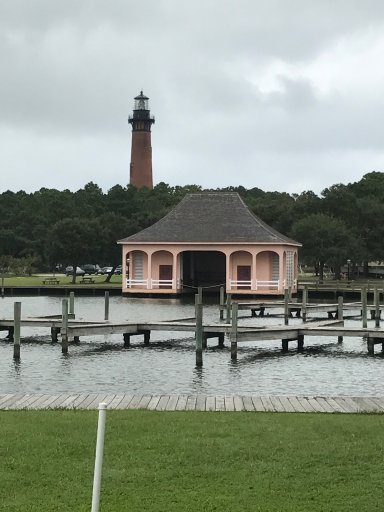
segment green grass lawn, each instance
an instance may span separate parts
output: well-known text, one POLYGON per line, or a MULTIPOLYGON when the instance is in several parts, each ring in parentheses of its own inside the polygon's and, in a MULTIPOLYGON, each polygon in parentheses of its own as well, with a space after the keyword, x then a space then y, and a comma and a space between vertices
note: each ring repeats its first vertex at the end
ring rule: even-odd
MULTIPOLYGON (((4 286, 18 286, 22 287, 29 286, 35 286, 42 287, 49 286, 42 283, 46 276, 53 277, 53 274, 40 274, 42 275, 20 276, 4 277, 4 286)), ((105 283, 106 277, 105 275, 98 275, 94 276, 85 276, 94 279, 95 283, 90 285, 86 284, 80 284, 81 277, 77 276, 75 284, 83 288, 87 286, 94 287, 101 287, 106 286, 111 287, 121 287, 122 279, 122 275, 116 275, 112 276, 110 283, 105 283)), ((66 276, 62 274, 55 274, 54 276, 59 282, 59 286, 72 286, 72 276, 66 276)), ((0 285, 2 282, 0 278, 0 285)))
MULTIPOLYGON (((107 411, 101 502, 101 512, 142 511, 162 512, 203 511, 296 511, 378 511, 383 509, 384 489, 382 484, 384 415, 225 413, 128 411, 107 411)), ((0 415, 0 511, 89 511, 91 502, 97 419, 98 411, 2 411, 0 415)))

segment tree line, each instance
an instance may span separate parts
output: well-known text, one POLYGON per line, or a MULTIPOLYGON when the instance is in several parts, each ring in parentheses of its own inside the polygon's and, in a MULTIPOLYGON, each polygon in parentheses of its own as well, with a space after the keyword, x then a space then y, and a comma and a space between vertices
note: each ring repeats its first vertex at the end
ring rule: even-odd
MULTIPOLYGON (((158 183, 152 190, 116 185, 105 193, 92 181, 76 192, 43 188, 33 193, 6 191, 0 194, 0 270, 9 269, 28 272, 35 270, 52 271, 58 264, 78 266, 85 262, 116 266, 121 263, 121 249, 115 241, 129 236, 149 226, 162 217, 176 205, 187 193, 204 191, 199 185, 178 186, 172 187, 164 183, 158 183)), ((371 172, 355 183, 333 185, 317 195, 311 191, 305 191, 299 194, 290 194, 282 192, 265 192, 258 188, 247 189, 241 186, 214 189, 223 192, 229 191, 238 192, 250 209, 265 222, 284 234, 302 243, 299 255, 300 263, 317 267, 321 278, 325 265, 332 267, 337 278, 342 267, 349 260, 356 265, 364 264, 366 269, 368 262, 382 260, 384 253, 384 172, 371 172)))

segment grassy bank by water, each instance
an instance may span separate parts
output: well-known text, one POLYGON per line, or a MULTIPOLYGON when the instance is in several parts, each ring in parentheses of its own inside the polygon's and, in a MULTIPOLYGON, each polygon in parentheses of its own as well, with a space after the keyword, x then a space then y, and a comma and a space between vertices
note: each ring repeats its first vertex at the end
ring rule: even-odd
MULTIPOLYGON (((40 274, 42 275, 22 276, 17 276, 5 277, 3 281, 0 278, 0 284, 6 287, 10 286, 27 287, 31 286, 43 288, 53 286, 72 286, 72 277, 61 274, 40 274), (57 284, 43 284, 47 277, 53 277, 60 282, 57 284)), ((83 288, 87 286, 96 287, 101 287, 105 286, 110 287, 121 287, 122 279, 121 275, 112 276, 111 281, 106 284, 106 275, 98 275, 94 276, 85 276, 90 277, 94 280, 94 283, 88 284, 80 284, 81 277, 77 276, 75 284, 80 286, 83 288)))
MULTIPOLYGON (((163 512, 202 511, 306 511, 377 511, 383 509, 384 491, 382 484, 384 415, 357 415, 169 412, 135 411, 108 411, 106 429, 101 504, 101 512, 141 511, 163 512)), ((0 415, 0 510, 9 511, 90 511, 97 419, 97 411, 2 411, 0 415)))

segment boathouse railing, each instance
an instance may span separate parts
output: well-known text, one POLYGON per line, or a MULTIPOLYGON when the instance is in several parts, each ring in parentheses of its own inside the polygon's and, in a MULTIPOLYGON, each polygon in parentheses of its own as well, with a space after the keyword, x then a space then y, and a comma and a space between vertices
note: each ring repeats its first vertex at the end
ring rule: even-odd
POLYGON ((138 286, 146 288, 148 287, 148 279, 128 279, 127 278, 126 283, 127 288, 131 288, 135 286, 138 286))
POLYGON ((152 279, 151 282, 151 289, 156 288, 174 288, 174 281, 173 279, 169 280, 156 280, 152 279))
POLYGON ((251 280, 241 280, 243 281, 235 280, 230 280, 230 289, 252 289, 257 290, 262 288, 275 289, 279 290, 280 286, 280 280, 255 280, 255 286, 253 286, 254 282, 251 280))
MULTIPOLYGON (((126 279, 126 287, 131 288, 137 286, 146 289, 153 289, 166 288, 175 289, 175 280, 171 279, 172 280, 160 280, 150 279, 152 280, 144 279, 126 279)), ((179 288, 179 279, 177 282, 179 288)))

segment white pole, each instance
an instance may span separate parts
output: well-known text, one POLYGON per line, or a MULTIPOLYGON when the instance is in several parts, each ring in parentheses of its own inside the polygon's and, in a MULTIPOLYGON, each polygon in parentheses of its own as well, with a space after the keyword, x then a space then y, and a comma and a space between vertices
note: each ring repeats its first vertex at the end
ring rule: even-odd
POLYGON ((98 426, 97 434, 96 453, 95 459, 94 478, 93 484, 92 507, 91 512, 99 512, 100 494, 101 478, 103 457, 104 439, 105 427, 107 403, 99 403, 99 407, 98 426))

